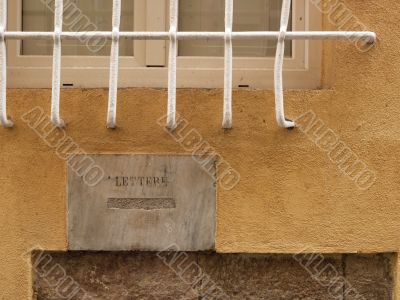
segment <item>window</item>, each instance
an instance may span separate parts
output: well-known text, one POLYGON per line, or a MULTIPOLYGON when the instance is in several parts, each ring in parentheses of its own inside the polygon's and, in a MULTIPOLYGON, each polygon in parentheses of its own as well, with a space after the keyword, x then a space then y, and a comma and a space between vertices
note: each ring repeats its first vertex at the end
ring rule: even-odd
MULTIPOLYGON (((249 6, 249 1, 234 1, 234 12, 233 31, 279 31, 280 17, 282 0, 252 0, 249 6)), ((180 1, 179 24, 181 31, 224 31, 224 0, 206 0, 200 1, 192 0, 180 1)), ((224 44, 222 40, 186 40, 179 43, 179 56, 215 56, 220 57, 224 55, 224 44)), ((275 55, 276 41, 259 39, 257 40, 241 40, 235 41, 234 46, 233 53, 235 57, 272 57, 275 55)), ((285 54, 291 57, 291 41, 287 41, 285 54)), ((291 30, 291 23, 287 29, 291 30)))
MULTIPOLYGON (((106 31, 110 30, 112 23, 111 17, 112 13, 112 1, 80 0, 65 3, 63 31, 106 31)), ((54 31, 54 18, 53 13, 55 9, 54 1, 42 1, 22 0, 22 31, 54 31)), ((63 55, 68 56, 109 56, 111 49, 111 40, 97 39, 96 38, 83 40, 63 40, 63 55)), ((21 55, 52 55, 53 47, 53 42, 49 40, 24 40, 21 46, 21 55)), ((121 26, 121 31, 130 31, 134 30, 133 19, 134 21, 134 13, 133 1, 122 1, 121 26)), ((133 56, 133 42, 130 40, 120 40, 120 56, 133 56)))
MULTIPOLYGON (((62 79, 63 86, 86 87, 108 87, 109 75, 110 40, 92 38, 77 40, 63 40, 62 79)), ((168 42, 121 39, 120 48, 119 87, 167 87, 167 68, 168 42)), ((196 87, 219 88, 223 87, 223 40, 180 40, 178 51, 178 72, 177 83, 178 87, 196 87)), ((51 87, 52 57, 53 42, 49 40, 9 40, 8 45, 8 71, 9 87, 51 87)), ((273 88, 273 69, 276 40, 234 40, 234 70, 233 75, 234 87, 247 86, 254 88, 273 88)), ((312 41, 295 40, 286 42, 284 73, 286 88, 314 88, 320 85, 321 55, 321 41, 312 41)), ((64 0, 64 18, 63 31, 111 31, 112 0, 64 0)), ((121 31, 169 31, 168 16, 168 0, 122 0, 121 31)), ((234 0, 234 31, 279 31, 280 10, 281 0, 234 0)), ((9 6, 8 31, 53 31, 54 0, 13 0, 8 2, 9 6)), ((179 31, 224 31, 224 0, 181 0, 179 10, 179 31)), ((317 9, 307 0, 298 0, 293 2, 291 22, 288 30, 300 31, 321 29, 321 16, 317 9)))

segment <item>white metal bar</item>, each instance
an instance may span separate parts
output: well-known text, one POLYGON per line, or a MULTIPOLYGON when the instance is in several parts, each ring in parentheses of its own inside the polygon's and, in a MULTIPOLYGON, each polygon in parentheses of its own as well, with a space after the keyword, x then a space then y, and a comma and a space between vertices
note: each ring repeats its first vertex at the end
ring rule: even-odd
POLYGON ((54 25, 54 39, 53 56, 52 85, 52 92, 51 115, 51 120, 53 124, 57 127, 63 127, 64 123, 60 116, 60 93, 61 71, 61 38, 63 19, 63 0, 55 0, 54 25))
POLYGON ((0 62, 1 66, 0 79, 0 122, 3 127, 9 128, 13 126, 13 122, 8 119, 7 112, 7 107, 6 103, 7 99, 6 100, 7 94, 6 90, 7 88, 7 57, 5 37, 5 32, 7 24, 7 1, 3 0, 3 1, 0 0, 0 19, 1 17, 0 24, 0 62))
MULTIPOLYGON (((298 31, 294 32, 290 31, 285 34, 285 40, 314 40, 337 39, 363 39, 369 43, 374 43, 376 40, 376 35, 374 32, 362 31, 298 31)), ((260 38, 265 39, 278 39, 280 32, 263 32, 234 32, 232 36, 233 39, 256 39, 260 38)))
MULTIPOLYGON (((376 42, 376 35, 374 32, 364 31, 298 31, 296 32, 286 32, 285 39, 288 40, 320 40, 333 39, 337 40, 354 39, 363 39, 367 42, 372 43, 376 42)), ((170 32, 126 32, 120 31, 119 34, 120 39, 151 40, 170 40, 170 32)), ((232 32, 231 36, 233 40, 260 39, 277 40, 280 33, 279 31, 252 31, 248 32, 232 32)), ((8 31, 4 33, 6 39, 14 40, 29 39, 54 39, 54 32, 24 32, 8 31)), ((177 40, 206 39, 225 39, 225 32, 177 32, 176 34, 177 40)), ((112 31, 88 31, 86 32, 62 32, 60 36, 63 39, 76 39, 96 37, 111 39, 113 34, 112 31)))
POLYGON ((107 128, 116 128, 117 103, 118 81, 119 55, 119 34, 121 14, 121 0, 113 0, 113 10, 112 25, 113 29, 112 34, 112 41, 110 61, 110 68, 109 91, 108 109, 107 118, 107 128))
POLYGON ((166 127, 172 130, 176 127, 176 83, 177 55, 177 49, 178 45, 177 40, 178 16, 178 10, 179 4, 178 0, 170 0, 170 20, 169 41, 170 39, 169 48, 169 55, 168 78, 168 97, 167 118, 167 122, 166 127))
POLYGON ((294 127, 294 122, 285 119, 284 110, 282 76, 285 46, 285 40, 341 39, 356 40, 362 40, 368 43, 374 43, 376 39, 376 33, 367 31, 313 31, 287 32, 291 4, 291 0, 283 0, 283 4, 281 18, 280 31, 262 31, 232 32, 233 10, 233 0, 225 0, 225 32, 178 32, 178 10, 179 4, 178 0, 170 0, 170 28, 168 32, 142 32, 120 31, 121 5, 121 0, 113 0, 113 31, 67 32, 62 32, 63 14, 63 0, 55 0, 54 32, 28 32, 6 31, 7 17, 7 0, 0 0, 0 81, 0 122, 5 127, 10 127, 14 124, 7 118, 6 105, 6 40, 39 39, 54 39, 53 62, 53 75, 51 117, 52 122, 58 127, 63 127, 64 123, 60 117, 61 43, 62 39, 76 39, 96 37, 102 37, 112 40, 110 64, 109 100, 108 107, 107 124, 108 128, 114 128, 116 123, 118 81, 119 42, 120 38, 140 40, 170 40, 169 53, 168 88, 167 127, 173 130, 176 126, 176 88, 178 40, 203 39, 225 39, 224 76, 224 101, 223 128, 231 128, 232 124, 232 65, 233 61, 232 40, 238 39, 274 39, 278 41, 275 62, 274 78, 276 118, 281 127, 294 127))
POLYGON ((222 124, 223 128, 228 129, 232 127, 232 71, 233 57, 232 36, 233 14, 233 0, 225 0, 225 36, 224 59, 224 95, 223 118, 223 122, 222 124))
POLYGON ((276 52, 274 74, 275 101, 275 105, 276 119, 279 126, 285 128, 291 128, 295 126, 294 122, 285 119, 284 109, 283 86, 283 73, 283 65, 285 49, 285 38, 289 21, 290 12, 291 8, 291 0, 283 0, 282 5, 282 9, 280 27, 280 34, 279 34, 276 52))

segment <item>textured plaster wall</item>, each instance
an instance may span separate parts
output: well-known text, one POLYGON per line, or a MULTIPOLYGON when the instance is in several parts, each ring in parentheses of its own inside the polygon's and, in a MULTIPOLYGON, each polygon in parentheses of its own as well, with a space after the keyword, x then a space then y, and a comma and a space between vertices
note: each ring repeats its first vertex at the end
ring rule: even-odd
MULTIPOLYGON (((400 141, 399 101, 400 65, 398 25, 400 21, 400 4, 395 1, 350 0, 345 2, 370 29, 377 32, 379 39, 375 49, 363 54, 358 52, 350 42, 336 42, 333 48, 325 47, 324 84, 331 89, 285 92, 287 116, 294 118, 311 109, 377 174, 375 185, 365 191, 359 190, 351 180, 340 172, 335 164, 298 129, 290 131, 278 128, 275 122, 273 93, 269 91, 234 91, 234 129, 227 131, 221 130, 222 102, 222 90, 178 90, 178 112, 241 174, 241 181, 232 191, 218 190, 217 201, 217 252, 292 253, 307 247, 320 252, 398 252, 400 246, 399 193, 400 186, 398 156, 400 141)), ((0 299, 28 299, 31 294, 30 267, 21 254, 36 244, 50 250, 66 250, 66 164, 20 119, 24 113, 38 105, 49 115, 51 91, 47 90, 8 90, 9 113, 17 125, 11 130, 0 129, 0 237, 0 299)), ((61 96, 61 114, 68 124, 66 133, 88 153, 187 153, 156 122, 166 111, 166 91, 153 89, 119 90, 118 117, 118 130, 105 129, 108 90, 63 90, 61 96)))

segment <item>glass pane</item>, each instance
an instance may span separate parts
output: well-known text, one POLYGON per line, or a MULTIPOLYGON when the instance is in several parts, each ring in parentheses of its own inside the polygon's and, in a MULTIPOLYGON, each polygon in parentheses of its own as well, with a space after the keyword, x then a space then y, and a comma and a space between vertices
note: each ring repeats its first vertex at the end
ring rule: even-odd
MULTIPOLYGON (((234 10, 233 31, 279 31, 280 16, 281 10, 282 0, 234 0, 234 10)), ((185 0, 180 2, 180 12, 179 25, 180 31, 224 31, 224 12, 225 8, 224 0, 185 0)), ((188 40, 179 42, 179 56, 224 56, 224 44, 222 40, 188 40)), ((267 57, 274 56, 277 40, 258 40, 235 40, 233 43, 233 55, 241 57, 267 57)), ((287 40, 285 55, 291 57, 291 42, 287 40)), ((288 31, 293 27, 289 24, 288 31)))
MULTIPOLYGON (((63 31, 112 31, 112 1, 108 0, 71 0, 69 1, 64 1, 64 10, 63 31)), ((54 31, 54 1, 44 0, 23 0, 22 25, 23 31, 54 31)), ((62 47, 63 55, 110 56, 111 40, 107 40, 103 38, 86 38, 79 40, 63 40, 62 47)), ((53 42, 50 40, 23 40, 21 53, 24 55, 52 55, 53 42)), ((134 26, 133 23, 133 14, 134 0, 123 0, 122 4, 121 31, 132 31, 134 26)), ((133 56, 133 44, 132 40, 121 39, 120 44, 120 56, 133 56)))

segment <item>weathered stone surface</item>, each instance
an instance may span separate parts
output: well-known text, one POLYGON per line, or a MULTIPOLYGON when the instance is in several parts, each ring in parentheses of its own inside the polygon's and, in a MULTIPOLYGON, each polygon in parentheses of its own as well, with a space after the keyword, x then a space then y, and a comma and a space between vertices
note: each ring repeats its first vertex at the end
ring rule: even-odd
POLYGON ((358 300, 357 295, 361 295, 368 300, 389 300, 393 299, 393 269, 391 268, 394 264, 394 257, 391 255, 378 254, 376 255, 346 255, 344 259, 345 263, 345 271, 347 280, 350 284, 347 288, 348 292, 345 299, 348 300, 358 300))
POLYGON ((93 185, 93 180, 84 176, 79 176, 79 167, 83 168, 91 160, 84 160, 85 156, 75 156, 73 162, 69 164, 68 175, 68 244, 70 250, 141 250, 160 251, 175 243, 183 251, 209 250, 214 248, 215 232, 215 166, 212 160, 207 166, 207 170, 190 156, 148 155, 93 155, 89 156, 104 174, 97 184, 93 185))
POLYGON ((62 284, 54 284, 68 277, 75 281, 80 290, 71 300, 85 299, 130 300, 136 299, 153 300, 157 299, 164 300, 180 299, 185 300, 234 299, 254 300, 258 299, 279 300, 390 300, 393 287, 393 277, 391 271, 393 256, 389 254, 381 255, 315 255, 310 259, 300 260, 290 255, 266 255, 195 253, 178 252, 174 253, 132 252, 79 252, 53 253, 49 252, 50 261, 43 259, 41 263, 35 264, 38 260, 38 255, 33 255, 34 275, 34 300, 48 300, 63 299, 57 292, 61 290, 62 284), (58 263, 65 272, 47 272, 58 263), (355 293, 349 293, 350 287, 359 294, 356 299, 355 293), (346 282, 346 288, 340 284, 346 282))
MULTIPOLYGON (((67 299, 76 300, 80 299, 89 300, 132 300, 136 299, 151 300, 161 299, 170 300, 180 299, 185 300, 193 300, 197 299, 196 294, 181 280, 177 274, 173 271, 154 253, 132 253, 110 252, 106 253, 80 252, 70 252, 66 253, 49 253, 53 260, 47 267, 49 269, 58 263, 64 268, 66 276, 73 278, 79 285, 78 293, 74 296, 74 290, 62 293, 59 285, 52 284, 51 287, 46 281, 46 276, 40 277, 37 273, 33 272, 34 276, 34 300, 54 300, 67 299)), ((57 280, 62 280, 61 276, 58 276, 57 280)))
MULTIPOLYGON (((313 278, 309 272, 298 262, 290 255, 246 255, 234 254, 220 255, 214 254, 212 255, 203 255, 199 257, 199 261, 202 268, 218 286, 222 288, 230 299, 322 299, 338 299, 328 292, 328 286, 322 286, 326 281, 325 277, 321 276, 313 278)), ((342 275, 341 256, 329 256, 325 256, 320 266, 332 264, 337 271, 339 275, 342 275)), ((207 296, 202 290, 201 295, 207 296)))

